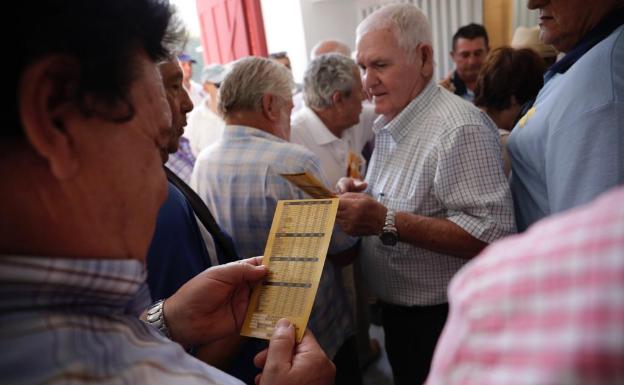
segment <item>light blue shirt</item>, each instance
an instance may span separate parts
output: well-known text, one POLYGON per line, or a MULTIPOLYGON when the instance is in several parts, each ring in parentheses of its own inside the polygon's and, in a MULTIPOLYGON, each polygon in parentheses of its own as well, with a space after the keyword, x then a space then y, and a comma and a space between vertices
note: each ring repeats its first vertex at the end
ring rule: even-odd
POLYGON ((624 182, 624 29, 619 26, 613 33, 582 56, 567 72, 553 76, 540 91, 533 108, 519 122, 510 135, 508 147, 512 163, 512 176, 511 183, 518 229, 522 231, 543 217, 586 203, 609 188, 624 182))
POLYGON ((236 379, 188 355, 180 345, 167 339, 156 329, 139 320, 139 315, 149 304, 149 294, 145 280, 144 264, 136 260, 106 260, 0 256, 0 370, 2 383, 15 385, 48 383, 73 384, 243 384, 236 379))
MULTIPOLYGON (((252 127, 227 125, 221 140, 202 151, 197 160, 191 180, 191 185, 206 203, 222 228, 231 235, 239 255, 245 257, 263 255, 278 200, 295 199, 310 199, 304 192, 279 175, 281 173, 297 173, 307 171, 326 184, 318 159, 313 153, 301 146, 287 142, 271 134, 252 127)), ((327 355, 332 358, 342 344, 353 332, 351 314, 340 276, 330 261, 326 261, 308 326, 313 332, 327 355)), ((332 236, 330 253, 347 249, 357 241, 337 229, 332 236)))

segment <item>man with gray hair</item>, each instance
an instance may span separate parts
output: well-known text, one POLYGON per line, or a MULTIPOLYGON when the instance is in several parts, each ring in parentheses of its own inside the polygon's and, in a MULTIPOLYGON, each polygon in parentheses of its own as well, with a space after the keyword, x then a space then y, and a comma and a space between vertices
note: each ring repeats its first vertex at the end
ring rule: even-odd
POLYGON ((333 188, 341 177, 349 176, 348 170, 351 163, 358 162, 352 158, 356 157, 363 164, 360 153, 365 145, 374 136, 369 126, 359 124, 363 101, 365 97, 357 64, 350 58, 341 54, 329 53, 318 57, 310 63, 304 74, 304 98, 306 106, 293 117, 291 141, 304 146, 317 155, 321 161, 321 168, 333 188))
POLYGON ((372 98, 376 112, 382 115, 375 123, 376 143, 364 184, 345 177, 337 186, 341 194, 337 221, 348 234, 363 236, 360 258, 371 292, 382 301, 382 321, 386 338, 386 345, 396 384, 417 384, 426 379, 435 345, 448 313, 446 290, 451 278, 467 260, 473 257, 489 243, 515 230, 510 191, 503 172, 501 152, 496 128, 478 109, 441 88, 432 80, 434 70, 431 30, 426 16, 415 5, 386 5, 361 22, 356 31, 357 61, 361 69, 365 89, 372 98))
MULTIPOLYGON (((319 56, 310 62, 304 75, 304 85, 303 94, 306 106, 296 113, 292 120, 291 142, 300 144, 312 151, 321 161, 321 167, 332 189, 341 177, 352 176, 361 178, 364 173, 365 161, 361 154, 367 143, 373 139, 372 125, 376 115, 369 104, 365 108, 362 103, 365 97, 357 64, 351 59, 339 53, 327 53, 319 56)), ((369 333, 368 296, 365 289, 361 284, 362 279, 358 260, 353 265, 345 266, 342 271, 343 281, 356 319, 358 357, 361 367, 379 356, 380 349, 379 342, 370 340, 369 333)), ((320 45, 320 49, 333 48, 330 40, 327 46, 320 45)))
MULTIPOLYGON (((314 154, 302 147, 288 142, 290 135, 290 115, 292 108, 292 75, 286 67, 273 61, 257 57, 248 57, 235 62, 220 87, 219 109, 227 124, 221 140, 203 151, 197 160, 191 180, 191 184, 215 215, 216 220, 232 237, 239 256, 263 254, 267 237, 270 231, 273 216, 278 200, 307 198, 306 194, 279 175, 283 173, 298 173, 307 171, 321 181, 325 181, 318 159, 314 154)), ((334 362, 344 356, 353 357, 354 351, 343 351, 343 347, 353 334, 353 324, 344 289, 332 262, 328 261, 325 265, 310 319, 309 327, 318 338, 319 343, 326 353, 334 362)), ((330 253, 339 252, 351 248, 355 243, 355 239, 335 230, 330 247, 330 253)), ((337 364, 337 383, 350 383, 341 379, 341 365, 337 364)), ((354 343, 344 348, 354 348, 354 343)))

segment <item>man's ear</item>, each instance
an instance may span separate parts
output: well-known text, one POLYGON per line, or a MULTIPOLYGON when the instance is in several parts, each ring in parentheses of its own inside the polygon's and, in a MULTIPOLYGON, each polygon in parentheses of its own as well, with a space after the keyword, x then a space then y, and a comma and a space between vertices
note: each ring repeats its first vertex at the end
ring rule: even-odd
POLYGON ((340 109, 342 106, 344 99, 343 95, 338 91, 335 91, 332 95, 332 102, 334 106, 340 109))
POLYGON ((39 60, 29 66, 24 72, 19 84, 18 96, 20 117, 26 137, 36 153, 48 162, 52 174, 59 179, 68 179, 78 170, 78 161, 74 146, 65 126, 68 118, 79 111, 76 101, 76 92, 80 74, 80 68, 76 60, 62 55, 55 55, 39 60))
POLYGON ((263 114, 269 121, 274 122, 278 120, 279 118, 278 101, 276 96, 269 94, 264 94, 262 97, 262 110, 263 114))
POLYGON ((434 63, 433 50, 430 44, 422 44, 419 48, 420 52, 419 52, 422 62, 421 71, 421 75, 425 78, 429 78, 433 76, 434 67, 434 63))

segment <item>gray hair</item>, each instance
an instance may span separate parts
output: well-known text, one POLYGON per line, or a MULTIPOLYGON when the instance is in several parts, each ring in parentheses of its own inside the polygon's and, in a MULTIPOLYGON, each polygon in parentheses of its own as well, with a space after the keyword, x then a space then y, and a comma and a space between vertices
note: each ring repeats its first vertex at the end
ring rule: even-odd
POLYGON ((322 55, 311 61, 306 70, 304 76, 304 101, 308 107, 316 109, 321 109, 333 106, 332 95, 337 91, 346 97, 350 97, 356 82, 360 81, 357 64, 350 58, 338 53, 331 53, 322 55))
POLYGON ((271 94, 285 101, 292 98, 292 89, 294 85, 291 72, 284 66, 271 60, 259 57, 246 57, 233 63, 230 71, 221 84, 219 91, 218 109, 224 118, 236 111, 258 111, 262 109, 262 99, 264 95, 271 94))
POLYGON ((383 7, 366 17, 358 26, 356 30, 356 35, 358 40, 367 33, 379 29, 391 28, 398 44, 406 53, 412 53, 416 48, 419 43, 432 44, 432 37, 431 28, 426 15, 416 6, 408 4, 396 4, 383 7))

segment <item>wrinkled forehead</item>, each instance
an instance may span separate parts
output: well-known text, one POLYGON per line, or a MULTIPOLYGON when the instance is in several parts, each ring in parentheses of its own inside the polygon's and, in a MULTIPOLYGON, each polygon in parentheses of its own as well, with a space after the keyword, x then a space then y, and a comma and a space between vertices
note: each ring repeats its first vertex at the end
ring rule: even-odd
POLYGON ((399 55, 406 55, 399 46, 395 34, 391 28, 379 29, 371 30, 358 37, 356 44, 356 62, 361 65, 365 63, 385 59, 399 55))

